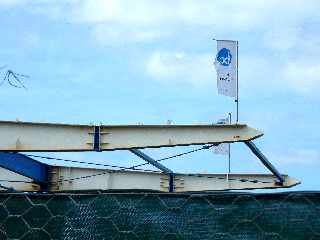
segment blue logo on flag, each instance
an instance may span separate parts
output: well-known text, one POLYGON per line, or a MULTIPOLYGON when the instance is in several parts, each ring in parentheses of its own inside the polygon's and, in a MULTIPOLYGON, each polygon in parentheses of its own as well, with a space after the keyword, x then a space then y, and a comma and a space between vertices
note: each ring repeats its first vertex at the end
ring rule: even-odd
POLYGON ((217 55, 217 60, 221 65, 225 66, 229 66, 231 64, 232 56, 230 50, 226 48, 222 48, 222 50, 221 48, 217 55))

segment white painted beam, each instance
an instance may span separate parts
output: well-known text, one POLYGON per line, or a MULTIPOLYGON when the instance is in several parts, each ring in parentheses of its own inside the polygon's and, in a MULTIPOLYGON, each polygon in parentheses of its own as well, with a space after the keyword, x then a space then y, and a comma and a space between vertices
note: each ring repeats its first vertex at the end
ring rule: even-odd
MULTIPOLYGON (((100 190, 130 190, 134 189, 145 190, 150 190, 168 192, 169 184, 168 175, 160 173, 152 173, 133 171, 116 171, 116 172, 100 169, 73 168, 63 167, 56 167, 53 176, 51 184, 51 191, 58 191, 85 190, 91 189, 100 190), (94 175, 94 177, 83 178, 83 176, 91 176, 94 175)), ((195 175, 185 174, 175 174, 174 183, 175 192, 206 191, 229 190, 257 189, 268 188, 286 188, 294 186, 300 183, 299 181, 284 174, 285 182, 281 185, 277 184, 277 180, 272 174, 229 174, 228 178, 226 174, 199 174, 195 175)))
POLYGON ((1 191, 7 190, 5 188, 11 188, 11 189, 19 191, 38 191, 40 190, 40 186, 38 184, 34 183, 32 179, 26 177, 16 173, 0 167, 0 192, 1 191), (1 185, 2 186, 6 187, 1 189, 1 185))
MULTIPOLYGON (((263 133, 246 125, 241 125, 236 125, 109 125, 104 125, 100 126, 100 150, 112 150, 123 149, 174 146, 205 144, 211 144, 225 142, 234 142, 251 140, 260 137, 263 133)), ((0 151, 57 151, 61 152, 68 151, 94 151, 94 132, 95 126, 85 125, 56 124, 46 123, 37 123, 0 121, 0 151)))

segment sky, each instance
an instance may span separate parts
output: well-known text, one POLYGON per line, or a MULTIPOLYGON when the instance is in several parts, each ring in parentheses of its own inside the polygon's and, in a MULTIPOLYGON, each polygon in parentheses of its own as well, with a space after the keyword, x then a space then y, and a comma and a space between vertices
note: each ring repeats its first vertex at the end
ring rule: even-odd
MULTIPOLYGON (((320 190, 320 181, 317 177, 320 165, 320 128, 317 120, 320 116, 320 97, 318 93, 320 85, 320 25, 319 0, 259 0, 255 1, 243 0, 216 1, 202 0, 167 1, 127 0, 0 0, 1 39, 0 76, 2 80, 6 70, 28 75, 23 81, 28 90, 11 87, 6 81, 0 87, 0 119, 41 122, 115 124, 166 124, 169 120, 176 124, 214 123, 231 112, 234 118, 235 107, 234 99, 217 94, 216 75, 213 65, 216 52, 216 43, 212 38, 239 40, 239 121, 263 131, 266 135, 254 141, 281 173, 285 173, 300 180, 302 184, 289 190, 320 190)), ((227 171, 226 157, 214 154, 211 149, 164 162, 166 166, 178 172, 222 173, 227 171)), ((141 161, 126 151, 98 153, 55 153, 56 157, 102 163, 117 163, 127 166, 141 161)), ((254 173, 267 172, 259 161, 242 143, 231 145, 231 172, 254 173)), ((154 149, 145 151, 155 159, 189 150, 195 147, 180 147, 172 149, 154 149)))

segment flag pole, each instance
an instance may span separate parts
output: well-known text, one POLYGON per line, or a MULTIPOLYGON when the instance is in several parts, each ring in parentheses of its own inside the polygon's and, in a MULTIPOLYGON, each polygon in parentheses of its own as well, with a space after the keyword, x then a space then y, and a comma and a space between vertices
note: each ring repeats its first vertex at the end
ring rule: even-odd
MULTIPOLYGON (((226 175, 226 179, 228 184, 229 184, 229 175, 231 171, 231 145, 232 144, 228 143, 228 171, 226 175)), ((231 117, 231 113, 228 113, 228 119, 230 125, 232 120, 231 117)))
POLYGON ((238 81, 239 83, 238 78, 238 64, 239 66, 238 61, 239 58, 238 53, 238 47, 239 49, 238 44, 239 46, 238 41, 236 41, 237 43, 237 64, 236 62, 237 66, 237 72, 236 77, 237 75, 236 90, 236 97, 235 101, 236 103, 236 123, 238 123, 239 119, 239 86, 238 81))
MULTIPOLYGON (((228 147, 228 174, 230 174, 231 170, 231 145, 229 142, 228 147)), ((232 122, 231 113, 227 114, 229 115, 229 124, 233 123, 232 122)))

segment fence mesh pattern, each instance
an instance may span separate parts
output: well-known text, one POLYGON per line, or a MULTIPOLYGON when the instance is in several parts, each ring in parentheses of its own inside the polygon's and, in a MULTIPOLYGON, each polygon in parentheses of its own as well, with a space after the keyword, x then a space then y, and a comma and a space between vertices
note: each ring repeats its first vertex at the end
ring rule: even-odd
POLYGON ((235 193, 183 194, 145 193, 113 193, 100 192, 96 193, 68 193, 52 194, 0 193, 0 239, 46 240, 53 239, 78 240, 111 239, 188 239, 249 240, 254 239, 313 240, 320 239, 320 192, 300 192, 267 194, 235 193))

